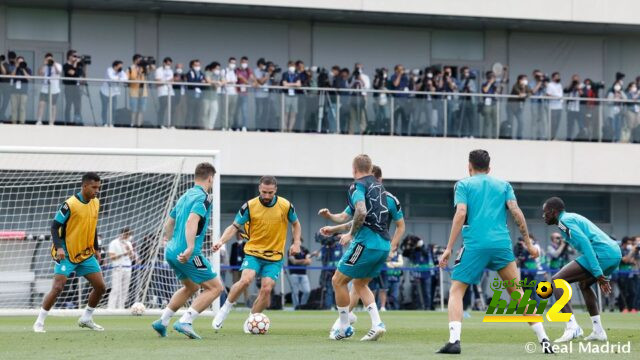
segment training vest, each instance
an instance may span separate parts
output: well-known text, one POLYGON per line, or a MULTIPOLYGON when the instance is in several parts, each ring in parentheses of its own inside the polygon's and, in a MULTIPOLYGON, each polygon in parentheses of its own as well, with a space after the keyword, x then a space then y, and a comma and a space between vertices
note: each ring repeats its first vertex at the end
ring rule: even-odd
POLYGON ((247 203, 249 214, 249 221, 245 227, 249 241, 244 245, 244 252, 249 255, 272 261, 278 261, 283 258, 289 221, 288 215, 292 205, 289 201, 282 197, 278 196, 275 203, 271 206, 265 206, 260 202, 259 197, 249 200, 247 203))
MULTIPOLYGON (((68 256, 68 260, 73 263, 79 263, 89 258, 95 254, 94 244, 95 240, 99 209, 100 204, 98 198, 91 199, 88 203, 84 203, 75 195, 68 198, 63 206, 68 206, 70 212, 69 217, 65 224, 59 230, 59 237, 64 240, 65 246, 68 256)), ((52 257, 56 258, 56 249, 52 245, 51 252, 52 257)))

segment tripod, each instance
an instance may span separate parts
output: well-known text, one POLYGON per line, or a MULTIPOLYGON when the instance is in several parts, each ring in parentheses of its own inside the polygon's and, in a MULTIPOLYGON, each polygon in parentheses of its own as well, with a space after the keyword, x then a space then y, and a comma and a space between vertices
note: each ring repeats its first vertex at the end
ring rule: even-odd
MULTIPOLYGON (((337 109, 335 109, 331 106, 332 104, 331 99, 329 95, 326 90, 321 90, 319 93, 318 114, 318 118, 317 131, 319 134, 322 130, 322 125, 324 117, 325 111, 325 102, 328 103, 328 111, 332 111, 334 121, 336 121, 336 128, 337 126, 337 122, 336 113, 337 109)), ((329 126, 330 127, 327 123, 330 132, 329 126)))
POLYGON ((82 95, 86 95, 87 96, 90 107, 93 123, 94 126, 97 126, 94 108, 93 105, 92 98, 90 94, 88 85, 85 81, 83 84, 83 88, 82 95))

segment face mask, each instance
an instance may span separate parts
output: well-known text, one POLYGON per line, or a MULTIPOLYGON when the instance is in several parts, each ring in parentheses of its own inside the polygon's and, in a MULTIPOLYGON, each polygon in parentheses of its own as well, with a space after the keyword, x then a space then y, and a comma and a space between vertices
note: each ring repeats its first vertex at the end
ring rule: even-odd
POLYGON ((178 74, 182 74, 183 73, 183 69, 182 68, 178 68, 174 71, 178 74))
POLYGON ((561 79, 560 81, 560 78, 557 79, 553 82, 560 83, 561 79))
POLYGON ((242 69, 246 69, 248 66, 248 64, 246 63, 241 63, 241 67, 242 69))
POLYGON ((289 68, 288 66, 288 70, 291 74, 292 73, 295 71, 295 67, 291 66, 289 68))
POLYGON ((198 72, 202 69, 201 68, 200 66, 196 66, 192 69, 196 72, 198 72))
POLYGON ((167 70, 171 69, 171 66, 169 65, 164 65, 164 69, 167 70))
POLYGON ((528 80, 526 79, 525 79, 521 81, 521 83, 524 87, 525 86, 528 84, 528 80))
POLYGON ((631 251, 633 247, 632 245, 627 245, 626 248, 628 251, 631 251))
POLYGON ((618 84, 617 83, 614 87, 614 91, 619 91, 621 90, 621 86, 618 84))
POLYGON ((431 79, 432 77, 433 79, 433 75, 430 71, 428 74, 427 72, 427 78, 431 79))
POLYGON ((265 70, 266 66, 261 64, 260 66, 259 64, 259 69, 263 71, 265 70))
POLYGON ((216 69, 212 71, 214 72, 213 73, 216 75, 220 75, 221 72, 220 69, 216 69))
POLYGON ((635 93, 637 90, 637 88, 633 87, 631 89, 630 87, 630 92, 635 93))
POLYGON ((591 89, 591 84, 586 84, 585 86, 587 90, 591 89))
POLYGON ((234 63, 229 63, 229 67, 228 65, 229 69, 230 69, 232 70, 236 68, 236 64, 234 63))

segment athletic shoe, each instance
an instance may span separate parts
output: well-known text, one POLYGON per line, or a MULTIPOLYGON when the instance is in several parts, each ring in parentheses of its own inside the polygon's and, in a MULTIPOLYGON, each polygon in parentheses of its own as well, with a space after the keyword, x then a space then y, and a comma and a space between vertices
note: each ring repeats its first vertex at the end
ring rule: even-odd
POLYGON ((215 316, 212 322, 212 326, 216 333, 217 332, 222 328, 223 323, 225 320, 228 314, 222 311, 218 311, 215 316))
POLYGON ((461 353, 461 349, 460 342, 458 339, 456 342, 452 343, 448 343, 444 345, 441 349, 437 351, 437 353, 442 354, 459 354, 461 353))
POLYGON ((343 330, 341 329, 337 329, 330 334, 329 339, 334 340, 340 340, 348 338, 354 335, 353 327, 349 326, 347 328, 343 330))
POLYGON ((576 326, 574 327, 565 329, 564 334, 559 338, 554 341, 554 342, 559 343, 564 342, 568 342, 577 338, 583 335, 583 331, 580 326, 576 326))
POLYGON ((384 307, 381 307, 380 310, 381 312, 385 312, 388 310, 384 307))
POLYGON ((250 334, 251 332, 249 330, 247 324, 248 326, 249 317, 244 321, 243 328, 243 332, 246 334, 250 334))
POLYGON ((605 331, 601 331, 597 332, 594 329, 590 335, 584 338, 585 341, 607 341, 607 335, 605 331))
POLYGON ((369 332, 363 337, 362 337, 360 341, 376 341, 380 338, 385 334, 386 330, 384 323, 379 323, 378 325, 369 330, 369 332))
MULTIPOLYGON (((336 329, 339 329, 340 325, 340 321, 339 316, 334 323, 329 333, 330 336, 336 329)), ((357 316, 352 312, 350 312, 349 315, 349 323, 350 325, 354 325, 357 321, 357 316)))
POLYGON ((78 322, 79 327, 84 328, 88 328, 95 331, 104 331, 103 327, 95 323, 92 319, 86 320, 79 319, 78 322))
POLYGON ((552 348, 552 346, 549 340, 545 338, 540 343, 541 346, 544 354, 554 354, 554 352, 552 348))
POLYGON ((161 320, 159 319, 150 324, 152 325, 150 326, 162 337, 166 337, 167 335, 167 327, 164 325, 163 325, 161 320))
POLYGON ((178 322, 175 322, 173 326, 174 330, 175 330, 180 333, 183 334, 192 339, 201 339, 201 338, 194 330, 192 326, 192 324, 178 322))
POLYGON ((33 324, 33 331, 36 333, 45 333, 46 331, 44 328, 44 324, 42 323, 37 322, 33 324))
POLYGON ((463 318, 471 318, 471 314, 467 311, 464 311, 463 314, 463 318))

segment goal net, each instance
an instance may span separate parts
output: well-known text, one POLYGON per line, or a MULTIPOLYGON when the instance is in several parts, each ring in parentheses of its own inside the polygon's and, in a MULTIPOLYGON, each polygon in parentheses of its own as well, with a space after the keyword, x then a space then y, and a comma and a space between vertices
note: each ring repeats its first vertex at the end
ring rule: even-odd
MULTIPOLYGON (((170 210, 182 193, 193 186, 193 174, 196 164, 205 161, 213 163, 218 172, 214 181, 212 217, 203 248, 204 255, 210 257, 215 268, 219 270, 219 257, 210 252, 211 242, 219 237, 219 155, 218 151, 84 148, 0 147, 0 309, 35 309, 40 306, 44 295, 51 289, 54 264, 51 254, 51 222, 58 208, 66 199, 81 191, 81 176, 88 171, 98 172, 101 178, 101 188, 99 193, 100 207, 97 230, 102 259, 100 264, 108 291, 100 302, 99 308, 128 308, 135 302, 143 302, 147 308, 160 308, 166 305, 174 291, 179 288, 179 283, 164 259, 163 227, 170 210), (124 228, 130 229, 133 254, 130 266, 109 258, 109 250, 112 242, 118 243, 124 228), (114 291, 114 277, 118 277, 118 290, 114 291), (128 283, 122 274, 131 271, 128 283), (117 295, 122 301, 114 300, 117 295)), ((55 305, 55 309, 77 309, 85 307, 91 287, 85 279, 72 274, 55 305)))

